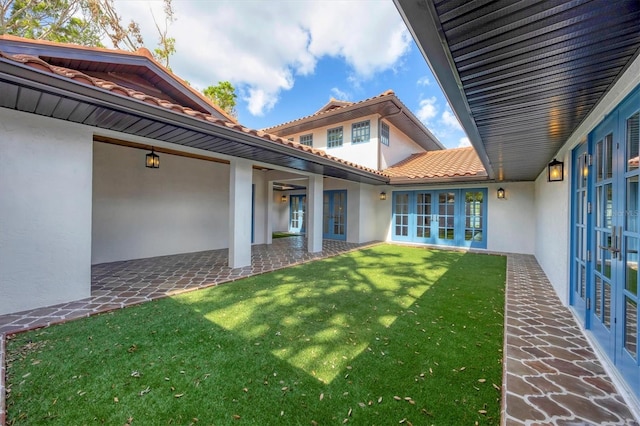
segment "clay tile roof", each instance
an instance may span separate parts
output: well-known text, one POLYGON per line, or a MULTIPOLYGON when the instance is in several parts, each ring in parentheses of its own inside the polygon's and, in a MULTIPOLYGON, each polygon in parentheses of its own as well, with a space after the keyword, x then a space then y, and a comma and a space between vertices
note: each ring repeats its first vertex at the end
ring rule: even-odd
POLYGON ((77 83, 95 87, 121 97, 130 98, 197 119, 208 122, 219 127, 226 127, 243 132, 264 140, 283 145, 326 158, 338 163, 381 176, 386 176, 382 172, 347 161, 327 154, 323 151, 305 146, 266 132, 247 128, 235 122, 225 121, 207 114, 193 111, 192 109, 165 101, 138 91, 123 87, 113 82, 93 77, 76 70, 52 65, 36 56, 24 54, 10 55, 0 51, 0 58, 2 58, 21 63, 32 68, 70 79, 77 83))
POLYGON ((415 154, 404 160, 384 170, 383 173, 392 179, 416 180, 471 177, 486 177, 487 174, 475 150, 471 147, 433 151, 415 154))
POLYGON ((329 102, 320 109, 316 113, 270 127, 262 130, 266 131, 306 120, 313 117, 318 117, 330 112, 332 113, 336 111, 359 105, 372 100, 395 95, 394 90, 387 90, 381 94, 356 102, 339 101, 332 98, 329 102))

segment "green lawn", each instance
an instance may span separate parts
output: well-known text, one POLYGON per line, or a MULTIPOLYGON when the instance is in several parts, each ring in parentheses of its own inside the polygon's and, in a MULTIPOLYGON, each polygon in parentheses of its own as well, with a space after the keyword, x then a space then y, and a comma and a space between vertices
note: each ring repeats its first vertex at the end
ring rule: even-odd
POLYGON ((331 258, 73 322, 17 335, 7 342, 8 424, 200 424, 319 425, 348 423, 361 425, 420 424, 454 425, 499 424, 505 270, 505 257, 382 245, 331 258))

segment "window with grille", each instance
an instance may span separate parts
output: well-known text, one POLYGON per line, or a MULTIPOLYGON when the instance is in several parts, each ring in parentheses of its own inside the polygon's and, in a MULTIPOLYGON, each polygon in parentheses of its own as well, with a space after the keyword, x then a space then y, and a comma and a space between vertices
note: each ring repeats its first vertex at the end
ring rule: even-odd
POLYGON ((368 120, 352 124, 352 144, 360 143, 369 142, 370 138, 370 121, 368 120))
POLYGON ((343 130, 342 125, 341 127, 333 128, 327 130, 327 148, 339 147, 343 145, 343 130))
POLYGON ((380 139, 382 144, 388 146, 390 145, 389 127, 385 122, 381 123, 380 139))
POLYGON ((307 135, 302 135, 301 134, 299 143, 303 145, 312 146, 313 146, 313 134, 305 134, 307 135))

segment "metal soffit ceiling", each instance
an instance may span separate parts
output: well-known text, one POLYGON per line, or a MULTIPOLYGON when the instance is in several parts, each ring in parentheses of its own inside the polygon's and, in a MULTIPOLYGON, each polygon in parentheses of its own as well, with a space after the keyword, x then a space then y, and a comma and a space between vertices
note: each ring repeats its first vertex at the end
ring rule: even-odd
POLYGON ((584 119, 640 52, 640 0, 567 1, 415 0, 393 0, 425 56, 491 177, 500 180, 534 180, 584 119))
POLYGON ((115 95, 107 91, 77 83, 51 74, 45 73, 4 60, 0 60, 0 107, 7 108, 134 135, 231 156, 249 159, 311 173, 370 184, 382 184, 388 181, 386 177, 336 162, 326 158, 272 142, 237 130, 215 125, 136 100, 115 95))

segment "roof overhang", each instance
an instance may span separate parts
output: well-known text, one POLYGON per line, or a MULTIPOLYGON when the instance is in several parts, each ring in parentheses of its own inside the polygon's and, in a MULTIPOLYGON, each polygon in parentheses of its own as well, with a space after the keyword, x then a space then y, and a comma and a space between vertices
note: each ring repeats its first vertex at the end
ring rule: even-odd
POLYGON ((311 130, 361 118, 372 115, 376 115, 390 123, 408 136, 426 150, 440 150, 445 148, 425 125, 393 94, 385 94, 364 101, 333 109, 287 123, 265 129, 270 133, 284 137, 295 134, 303 133, 311 130))
POLYGON ((542 2, 530 0, 515 2, 486 1, 481 2, 418 0, 394 0, 397 7, 491 178, 499 180, 534 180, 638 55, 640 51, 640 4, 637 0, 603 1, 542 2))
POLYGON ((139 75, 162 92, 167 94, 177 103, 222 119, 236 120, 214 105, 196 90, 190 87, 151 58, 151 54, 145 49, 141 49, 147 54, 110 49, 97 48, 78 45, 56 43, 40 40, 34 40, 8 35, 0 35, 0 43, 2 52, 9 54, 25 54, 39 57, 52 65, 70 68, 88 73, 102 73, 131 74, 139 75))
POLYGON ((11 109, 103 129, 165 142, 179 146, 195 148, 217 154, 248 159, 300 171, 375 185, 389 182, 387 177, 286 145, 273 142, 250 132, 239 130, 240 126, 224 127, 131 98, 117 95, 103 89, 76 82, 68 78, 38 70, 4 58, 0 58, 0 107, 11 109))

